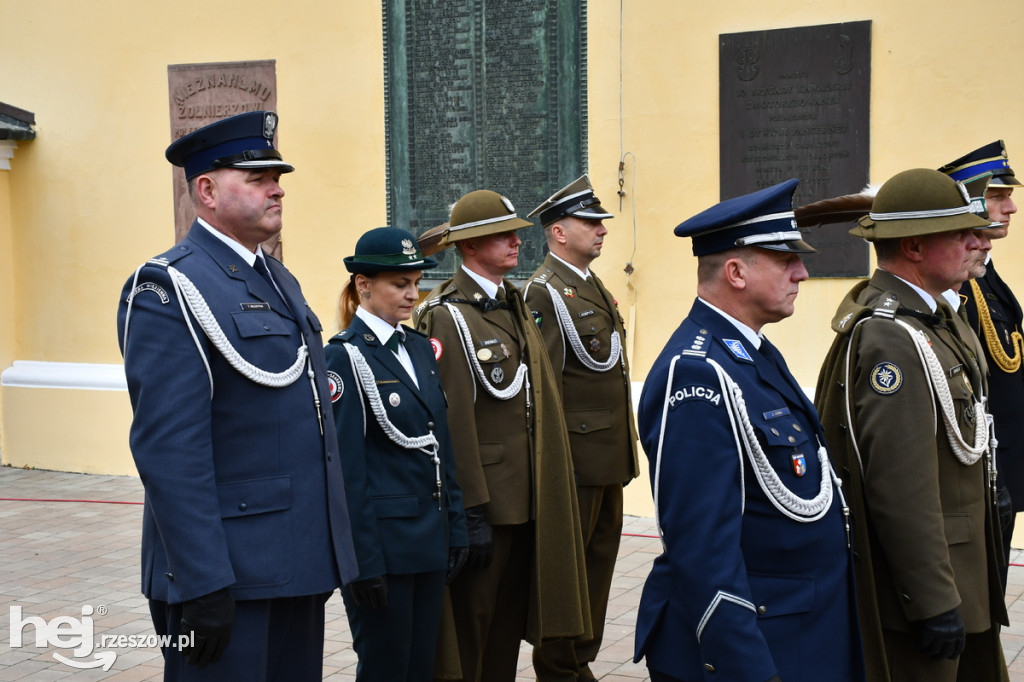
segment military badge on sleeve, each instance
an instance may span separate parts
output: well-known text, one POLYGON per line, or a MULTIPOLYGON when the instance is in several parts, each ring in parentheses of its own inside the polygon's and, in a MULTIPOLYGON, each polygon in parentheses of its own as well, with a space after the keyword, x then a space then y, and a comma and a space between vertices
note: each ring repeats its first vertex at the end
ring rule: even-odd
POLYGON ((160 285, 150 282, 145 282, 135 287, 128 298, 129 303, 134 297, 145 291, 150 291, 154 293, 160 298, 161 304, 167 304, 170 300, 168 295, 164 289, 160 285))
POLYGON ((331 370, 327 371, 328 381, 331 403, 335 403, 343 396, 344 387, 343 382, 339 374, 331 370))
POLYGON ((871 370, 869 379, 872 389, 877 393, 881 395, 890 395, 899 391, 903 383, 903 378, 902 371, 895 363, 889 362, 880 362, 871 370))
POLYGON ((443 353, 443 346, 440 340, 436 338, 432 337, 429 340, 434 354, 435 360, 439 360, 443 353))

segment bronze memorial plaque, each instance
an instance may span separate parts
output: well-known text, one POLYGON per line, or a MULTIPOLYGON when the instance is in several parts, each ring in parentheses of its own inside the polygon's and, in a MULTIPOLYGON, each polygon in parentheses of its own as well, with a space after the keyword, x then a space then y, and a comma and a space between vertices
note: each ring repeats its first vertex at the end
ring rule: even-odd
MULTIPOLYGON (((869 182, 869 126, 871 21, 856 22, 720 35, 720 190, 722 200, 754 191, 794 177, 801 180, 793 203, 798 206, 830 197, 860 192, 869 182)), ((869 274, 869 245, 847 233, 854 223, 842 222, 804 229, 806 239, 820 251, 803 259, 812 277, 857 277, 869 274)))
MULTIPOLYGON (((447 221, 451 205, 470 190, 490 189, 508 196, 522 218, 556 190, 580 176, 586 167, 585 2, 559 3, 544 0, 384 0, 388 224, 420 234, 447 221)), ((527 278, 543 259, 546 245, 540 227, 518 231, 523 242, 517 269, 508 274, 513 279, 527 278)), ((437 254, 441 266, 426 273, 433 281, 450 277, 458 263, 453 248, 437 254)))
MULTIPOLYGON (((168 74, 171 134, 171 142, 212 122, 247 111, 276 110, 277 101, 276 84, 276 65, 274 60, 168 65, 168 74)), ((173 183, 175 214, 175 241, 179 240, 186 235, 195 217, 191 202, 188 196, 183 170, 175 167, 173 171, 173 183)), ((264 250, 280 259, 282 255, 280 236, 263 244, 264 250)))

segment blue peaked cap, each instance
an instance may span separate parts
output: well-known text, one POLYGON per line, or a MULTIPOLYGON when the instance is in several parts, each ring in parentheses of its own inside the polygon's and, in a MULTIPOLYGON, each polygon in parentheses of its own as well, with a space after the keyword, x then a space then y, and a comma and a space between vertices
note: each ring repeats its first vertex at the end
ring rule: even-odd
POLYGON ((794 178, 764 189, 724 201, 690 218, 677 226, 673 232, 676 236, 693 238, 693 255, 700 256, 745 246, 754 246, 774 250, 798 253, 815 253, 816 249, 804 241, 796 225, 792 202, 799 180, 794 178))
POLYGON ((282 161, 281 155, 272 145, 278 121, 277 113, 269 111, 255 111, 240 114, 217 121, 180 138, 171 144, 165 152, 166 159, 174 165, 184 168, 186 181, 204 172, 226 167, 245 169, 279 168, 283 173, 294 171, 294 167, 282 161))
POLYGON ((997 140, 973 151, 938 169, 958 181, 966 183, 989 173, 991 174, 988 185, 989 188, 1003 187, 1007 188, 1022 187, 1021 183, 1015 178, 1012 170, 1009 165, 1007 152, 1003 141, 997 140))

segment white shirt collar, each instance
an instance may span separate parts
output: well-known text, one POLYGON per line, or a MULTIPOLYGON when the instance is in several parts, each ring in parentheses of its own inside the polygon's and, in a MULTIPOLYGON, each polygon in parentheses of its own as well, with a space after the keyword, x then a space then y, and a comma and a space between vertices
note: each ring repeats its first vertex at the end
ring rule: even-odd
POLYGON ((759 349, 761 344, 761 337, 750 327, 729 315, 699 296, 698 299, 714 311, 723 317, 733 325, 748 341, 755 349, 759 349))
POLYGON ((241 244, 218 230, 201 218, 197 218, 198 223, 208 230, 214 236, 228 246, 246 261, 248 265, 253 266, 258 253, 260 258, 263 256, 261 247, 257 246, 257 252, 252 252, 248 250, 241 244))
POLYGON ((404 335, 404 331, 391 325, 360 306, 356 308, 356 314, 370 329, 375 334, 382 345, 386 344, 392 335, 396 333, 404 335))
POLYGON ((563 264, 571 270, 580 276, 584 280, 590 275, 588 267, 586 271, 581 271, 580 269, 563 259, 558 256, 552 252, 549 252, 551 256, 563 264))
MULTIPOLYGON (((918 286, 890 272, 888 273, 903 282, 915 291, 929 307, 932 313, 936 312, 937 308, 937 302, 933 296, 918 286)), ((954 308, 955 311, 959 306, 959 301, 954 308)))
POLYGON ((466 267, 464 263, 461 267, 483 290, 490 298, 495 298, 499 287, 499 285, 485 278, 466 267))
POLYGON ((953 311, 957 312, 961 304, 961 299, 957 290, 950 289, 943 292, 942 296, 950 306, 953 311))

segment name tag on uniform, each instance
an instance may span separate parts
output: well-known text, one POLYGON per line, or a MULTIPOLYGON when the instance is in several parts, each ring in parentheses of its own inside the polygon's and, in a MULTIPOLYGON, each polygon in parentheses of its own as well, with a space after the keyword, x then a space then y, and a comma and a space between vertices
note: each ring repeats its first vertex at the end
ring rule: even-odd
POLYGON ((950 378, 954 377, 959 374, 960 374, 964 371, 962 363, 953 367, 948 370, 948 375, 950 378))
POLYGON ((592 309, 591 310, 585 311, 578 314, 578 318, 583 318, 591 316, 595 314, 596 314, 596 310, 592 309))
POLYGON ((250 302, 244 302, 240 303, 241 309, 245 311, 270 311, 271 307, 269 303, 265 302, 260 302, 256 303, 250 302))
POLYGON ((491 338, 493 339, 482 340, 480 343, 481 347, 491 346, 492 345, 496 345, 500 343, 500 338, 491 338))
POLYGON ((773 419, 791 414, 789 408, 784 407, 773 410, 768 411, 763 413, 763 419, 768 420, 773 419))

